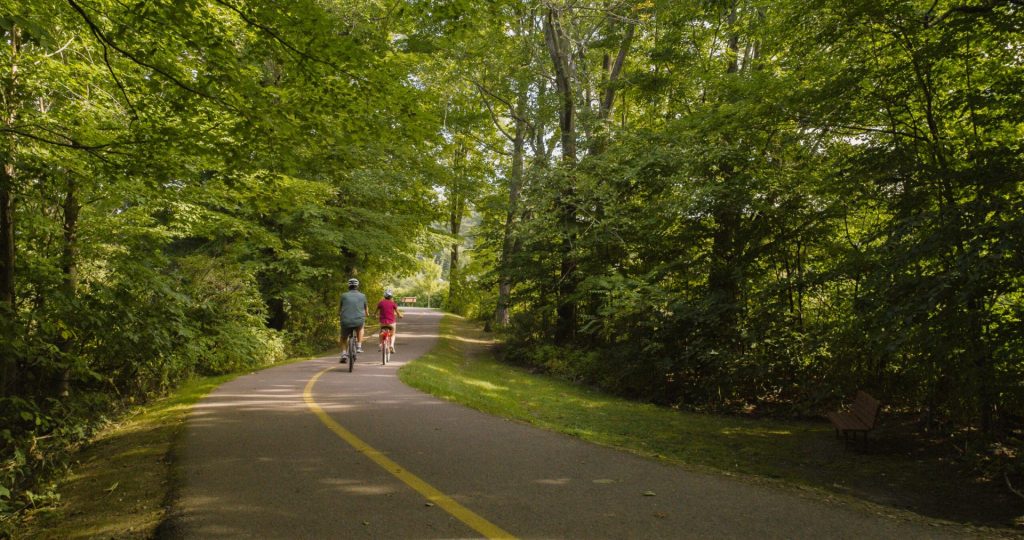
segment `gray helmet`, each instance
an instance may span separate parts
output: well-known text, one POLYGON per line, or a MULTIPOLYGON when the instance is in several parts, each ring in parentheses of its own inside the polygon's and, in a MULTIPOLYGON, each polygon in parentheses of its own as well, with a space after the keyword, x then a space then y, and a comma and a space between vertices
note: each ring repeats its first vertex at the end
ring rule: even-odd
POLYGON ((393 297, 393 292, 391 288, 387 288, 384 292, 384 297, 389 299, 393 297))
POLYGON ((349 287, 358 287, 359 285, 359 280, 355 278, 348 279, 348 283, 349 287))

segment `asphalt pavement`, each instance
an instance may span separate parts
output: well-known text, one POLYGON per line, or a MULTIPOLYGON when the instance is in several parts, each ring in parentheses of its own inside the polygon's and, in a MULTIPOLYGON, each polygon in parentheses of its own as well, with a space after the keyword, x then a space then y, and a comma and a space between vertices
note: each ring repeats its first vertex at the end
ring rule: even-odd
POLYGON ((399 328, 397 351, 389 365, 382 367, 373 339, 368 339, 352 374, 332 356, 268 369, 227 382, 193 408, 179 449, 180 487, 163 537, 182 538, 470 538, 511 536, 526 538, 926 538, 963 537, 962 529, 883 515, 867 508, 824 498, 819 494, 761 485, 720 475, 699 473, 495 417, 431 397, 401 384, 396 373, 400 366, 427 352, 436 343, 440 312, 409 308, 399 328))

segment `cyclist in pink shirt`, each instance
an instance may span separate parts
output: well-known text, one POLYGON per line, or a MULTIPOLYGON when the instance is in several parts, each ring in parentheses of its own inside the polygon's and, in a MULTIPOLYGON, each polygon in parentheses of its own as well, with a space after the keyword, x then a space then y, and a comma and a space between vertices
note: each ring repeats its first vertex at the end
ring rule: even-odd
POLYGON ((391 340, 391 353, 395 352, 394 344, 397 332, 396 325, 397 318, 402 318, 403 316, 397 304, 393 299, 393 291, 389 288, 385 290, 383 299, 379 301, 375 309, 375 314, 379 316, 379 320, 381 327, 390 327, 392 335, 391 340))

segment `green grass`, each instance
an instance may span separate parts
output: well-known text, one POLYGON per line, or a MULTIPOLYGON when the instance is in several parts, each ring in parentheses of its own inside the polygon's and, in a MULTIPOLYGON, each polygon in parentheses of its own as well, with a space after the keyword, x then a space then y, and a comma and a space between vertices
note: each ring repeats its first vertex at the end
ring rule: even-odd
POLYGON ((398 374, 405 383, 445 399, 490 413, 635 453, 676 463, 688 468, 737 476, 747 480, 819 493, 823 497, 838 497, 850 501, 864 501, 877 512, 911 508, 923 515, 982 525, 1009 526, 1021 512, 1018 499, 996 497, 999 485, 976 482, 953 464, 921 457, 918 447, 906 453, 891 443, 897 434, 878 431, 868 454, 844 448, 827 421, 792 421, 691 413, 625 400, 496 361, 491 352, 492 338, 464 320, 448 315, 442 322, 440 343, 430 354, 402 368, 398 374))

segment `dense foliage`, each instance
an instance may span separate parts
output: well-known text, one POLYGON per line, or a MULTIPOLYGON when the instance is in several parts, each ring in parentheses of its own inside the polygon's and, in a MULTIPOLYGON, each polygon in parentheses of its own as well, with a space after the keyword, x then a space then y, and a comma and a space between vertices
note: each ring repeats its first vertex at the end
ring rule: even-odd
POLYGON ((490 258, 498 266, 482 275, 496 323, 511 323, 510 357, 638 398, 702 410, 778 409, 813 415, 866 388, 897 409, 921 412, 929 422, 996 435, 1011 433, 1024 421, 1024 341, 1021 334, 1024 131, 1024 6, 1015 1, 777 1, 737 0, 686 2, 656 1, 504 2, 465 16, 487 31, 467 38, 489 44, 460 62, 482 105, 494 114, 493 125, 476 128, 505 135, 494 197, 477 206, 483 216, 477 258, 490 258))

